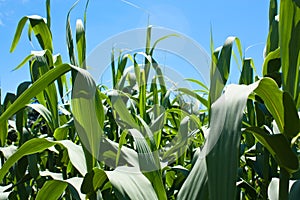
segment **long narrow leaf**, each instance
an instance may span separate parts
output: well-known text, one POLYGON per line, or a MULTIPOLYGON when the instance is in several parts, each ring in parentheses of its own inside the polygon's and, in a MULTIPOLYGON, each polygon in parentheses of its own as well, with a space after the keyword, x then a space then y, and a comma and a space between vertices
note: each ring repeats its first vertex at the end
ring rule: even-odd
POLYGON ((285 0, 280 2, 279 27, 279 35, 282 36, 279 41, 280 45, 282 69, 283 81, 283 89, 291 94, 294 100, 297 102, 298 95, 300 91, 299 80, 299 64, 300 59, 299 52, 300 54, 299 36, 300 26, 298 25, 300 21, 300 7, 292 0, 285 0))
POLYGON ((26 90, 23 94, 19 96, 13 104, 13 105, 8 108, 5 112, 1 114, 0 119, 0 123, 1 123, 5 120, 6 120, 22 108, 34 97, 42 91, 51 83, 65 73, 71 70, 72 66, 68 64, 63 64, 61 65, 56 67, 48 72, 42 77, 38 79, 35 83, 33 83, 31 87, 26 90))

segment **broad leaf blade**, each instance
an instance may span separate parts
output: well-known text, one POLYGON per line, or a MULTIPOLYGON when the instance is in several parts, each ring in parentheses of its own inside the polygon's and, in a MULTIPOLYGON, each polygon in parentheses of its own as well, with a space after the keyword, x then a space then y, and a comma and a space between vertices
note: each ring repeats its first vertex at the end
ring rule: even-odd
POLYGON ((257 127, 251 127, 244 130, 246 131, 253 134, 268 150, 274 157, 279 165, 280 167, 284 167, 285 169, 291 173, 297 171, 299 167, 298 159, 290 147, 290 145, 288 141, 285 137, 284 135, 280 134, 269 135, 263 130, 257 127))
POLYGON ((59 199, 59 198, 63 193, 67 187, 68 185, 68 183, 62 181, 56 180, 50 180, 45 183, 41 189, 37 194, 36 199, 38 200, 42 200, 46 199, 51 200, 55 200, 59 199), (52 195, 49 195, 50 194, 52 195))
POLYGON ((5 162, 0 170, 0 180, 4 180, 3 179, 5 175, 12 166, 21 158, 26 155, 28 155, 44 151, 46 149, 56 144, 54 143, 42 138, 34 138, 23 144, 9 159, 5 162))
POLYGON ((140 200, 141 199, 154 199, 152 200, 158 199, 157 195, 156 195, 152 185, 150 181, 140 172, 135 168, 123 167, 119 167, 112 171, 106 171, 106 174, 109 180, 114 187, 119 193, 121 198, 124 199, 140 200))

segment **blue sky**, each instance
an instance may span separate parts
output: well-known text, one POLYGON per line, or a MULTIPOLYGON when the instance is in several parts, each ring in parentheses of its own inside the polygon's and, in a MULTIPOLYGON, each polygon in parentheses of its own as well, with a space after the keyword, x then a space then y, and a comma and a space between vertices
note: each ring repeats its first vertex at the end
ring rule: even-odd
MULTIPOLYGON (((139 9, 129 5, 120 0, 90 0, 87 16, 87 54, 100 43, 106 39, 114 35, 124 31, 136 28, 146 27, 148 22, 148 13, 150 13, 150 24, 157 26, 161 26, 175 30, 184 34, 194 39, 208 52, 210 52, 210 27, 212 30, 215 47, 222 45, 228 36, 237 36, 241 41, 243 48, 245 57, 252 57, 259 73, 263 60, 263 50, 268 31, 268 11, 269 1, 249 0, 213 0, 209 1, 195 0, 127 0, 138 6, 142 9, 139 9)), ((24 16, 36 14, 45 17, 45 0, 0 0, 0 34, 1 38, 0 53, 1 83, 2 95, 7 92, 15 92, 18 84, 25 80, 29 80, 28 65, 16 71, 11 70, 20 63, 24 57, 30 54, 31 50, 40 50, 38 45, 31 46, 28 40, 26 30, 23 33, 19 44, 14 53, 8 53, 18 21, 24 16)), ((54 53, 61 53, 65 61, 68 62, 65 34, 66 15, 75 0, 51 0, 52 26, 52 31, 54 43, 54 53)), ((77 6, 71 14, 71 23, 74 34, 76 19, 83 18, 83 13, 85 4, 85 0, 81 0, 77 6)))

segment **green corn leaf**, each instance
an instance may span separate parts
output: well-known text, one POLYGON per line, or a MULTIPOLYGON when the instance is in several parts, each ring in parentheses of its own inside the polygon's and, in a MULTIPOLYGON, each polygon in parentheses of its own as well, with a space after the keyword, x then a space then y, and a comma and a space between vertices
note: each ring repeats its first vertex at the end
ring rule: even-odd
POLYGON ((290 145, 288 141, 285 137, 284 135, 280 134, 268 135, 263 129, 256 127, 251 127, 244 130, 246 131, 253 134, 257 139, 257 140, 263 144, 274 157, 279 165, 281 167, 285 168, 288 172, 292 173, 298 170, 299 166, 298 159, 297 157, 290 147, 290 145))
MULTIPOLYGON (((1 147, 5 146, 7 136, 8 132, 8 118, 0 122, 0 143, 1 147)), ((14 101, 15 101, 16 97, 15 95, 11 93, 7 93, 4 99, 4 101, 2 107, 2 112, 6 112, 5 111, 10 108, 14 101)), ((2 114, 4 113, 0 113, 2 114)))
POLYGON ((300 55, 299 57, 300 50, 299 41, 299 33, 300 29, 299 25, 300 19, 300 7, 292 0, 286 0, 280 2, 279 25, 279 35, 283 36, 285 37, 280 37, 280 42, 279 40, 280 45, 281 57, 282 68, 283 82, 283 90, 288 91, 292 95, 293 99, 297 102, 298 95, 300 91, 299 80, 299 71, 300 55))
POLYGON ((66 39, 68 50, 70 62, 71 64, 76 66, 76 60, 74 50, 74 46, 73 42, 72 31, 70 23, 70 14, 71 12, 77 4, 78 4, 79 0, 77 0, 72 6, 68 12, 66 22, 66 39))
POLYGON ((253 60, 251 59, 244 59, 243 62, 242 71, 240 77, 239 84, 244 84, 248 85, 253 83, 254 79, 253 74, 254 65, 253 67, 253 60))
POLYGON ((117 193, 117 197, 120 199, 130 199, 134 200, 147 199, 161 199, 156 194, 150 181, 140 172, 135 168, 125 167, 119 167, 117 168, 113 171, 106 171, 106 174, 110 182, 118 192, 117 193))
POLYGON ((84 69, 78 68, 78 73, 76 77, 76 81, 74 82, 72 98, 71 102, 74 119, 76 129, 83 144, 86 149, 88 171, 92 170, 96 163, 95 159, 99 157, 100 143, 103 133, 103 127, 101 127, 98 119, 97 114, 102 114, 95 112, 96 105, 98 97, 97 88, 92 76, 84 69))
POLYGON ((19 69, 27 63, 34 55, 35 54, 31 54, 27 56, 18 66, 13 69, 14 70, 18 70, 19 69))
POLYGON ((110 95, 111 97, 112 106, 117 115, 116 121, 118 121, 125 125, 126 127, 127 128, 134 128, 138 129, 138 126, 133 117, 129 112, 125 104, 122 99, 123 94, 119 92, 114 90, 115 91, 112 91, 110 95))
POLYGON ((275 19, 276 15, 277 17, 278 9, 278 5, 277 0, 270 0, 269 9, 269 31, 266 46, 266 56, 271 52, 278 48, 279 44, 279 33, 278 20, 275 19))
POLYGON ((188 199, 192 200, 205 199, 209 199, 208 187, 208 183, 207 170, 206 160, 202 158, 202 159, 197 160, 197 161, 193 167, 184 183, 180 189, 178 195, 178 199, 188 199))
POLYGON ((202 97, 195 92, 190 90, 187 88, 178 88, 178 91, 182 92, 190 96, 195 98, 200 102, 206 107, 208 107, 208 100, 202 97))
POLYGON ((77 145, 72 142, 68 140, 58 141, 57 142, 46 140, 48 139, 40 138, 35 138, 26 142, 10 157, 9 157, 0 170, 0 180, 4 180, 3 179, 5 175, 12 166, 20 159, 24 156, 33 154, 41 152, 55 145, 56 144, 62 145, 63 147, 67 149, 70 160, 74 167, 84 176, 87 172, 87 167, 86 167, 84 154, 82 149, 81 146, 77 145))
POLYGON ((213 54, 212 57, 212 63, 211 74, 210 81, 211 79, 210 90, 210 100, 211 104, 220 96, 225 85, 228 79, 230 71, 230 62, 232 53, 232 49, 234 42, 236 43, 240 56, 242 56, 241 44, 239 39, 231 36, 227 38, 224 44, 221 48, 217 48, 213 54))
POLYGON ((139 110, 141 118, 145 120, 146 118, 146 103, 147 99, 146 95, 147 93, 146 82, 145 71, 141 71, 140 81, 139 94, 139 110))
POLYGON ((31 27, 42 49, 45 50, 47 49, 53 52, 52 39, 52 37, 51 32, 46 23, 44 18, 41 17, 36 15, 31 15, 33 16, 26 16, 22 18, 19 22, 10 50, 10 52, 13 52, 15 49, 18 43, 25 24, 28 19, 31 27))
POLYGON ((166 86, 163 73, 162 72, 161 68, 158 63, 157 63, 155 59, 152 58, 152 66, 154 69, 156 73, 158 80, 161 91, 161 95, 160 100, 161 98, 161 103, 162 103, 166 96, 167 92, 166 86))
POLYGON ((207 86, 203 83, 200 81, 196 79, 186 78, 185 80, 195 83, 202 87, 207 91, 209 90, 207 86))
POLYGON ((12 44, 10 50, 10 52, 13 52, 15 49, 18 43, 24 27, 26 22, 27 22, 28 18, 27 17, 23 17, 19 22, 16 30, 12 44))
POLYGON ((62 75, 70 70, 72 66, 68 64, 62 64, 52 69, 45 74, 41 77, 28 88, 25 92, 21 94, 9 108, 5 110, 5 112, 1 114, 0 119, 0 123, 2 123, 14 114, 21 109, 25 107, 25 106, 28 102, 42 91, 51 83, 62 75))
MULTIPOLYGON (((30 71, 31 77, 33 82, 37 80, 46 73, 52 68, 53 68, 53 58, 52 53, 48 50, 43 50, 41 51, 32 51, 32 55, 34 55, 30 62, 30 71)), ((54 129, 55 128, 59 126, 58 112, 58 103, 56 86, 53 84, 49 84, 49 86, 45 88, 44 88, 43 92, 39 93, 36 97, 40 104, 41 104, 47 108, 51 112, 53 120, 52 119, 53 124, 52 124, 54 129)))
POLYGON ((282 92, 278 87, 276 83, 273 79, 265 78, 260 81, 260 87, 255 88, 255 93, 259 95, 274 118, 278 127, 279 131, 285 135, 286 137, 290 139, 297 135, 299 131, 299 118, 297 114, 296 106, 290 96, 286 92, 282 92))
POLYGON ((239 86, 235 85, 229 85, 224 94, 211 106, 211 119, 209 133, 209 137, 201 156, 199 156, 194 166, 184 184, 179 192, 179 196, 191 199, 199 199, 199 197, 207 198, 209 192, 210 199, 232 199, 235 197, 236 185, 235 181, 237 174, 239 148, 242 113, 246 103, 248 95, 251 93, 258 83, 254 83, 256 84, 248 86, 243 85, 239 86), (227 140, 229 136, 231 140, 227 140))
MULTIPOLYGON (((66 92, 67 90, 68 92, 68 85, 66 77, 66 75, 62 75, 59 79, 57 79, 58 90, 60 95, 61 100, 64 102, 64 88, 66 92)), ((57 54, 53 56, 54 67, 55 66, 57 66, 63 64, 63 62, 60 54, 57 54)))
POLYGON ((59 144, 66 148, 68 152, 69 157, 72 164, 80 173, 83 177, 87 172, 87 166, 85 160, 85 155, 81 146, 77 145, 71 141, 69 140, 62 140, 54 143, 55 144, 59 144))
POLYGON ((146 55, 149 55, 151 50, 151 35, 152 27, 150 24, 147 28, 146 40, 146 44, 145 48, 146 47, 145 51, 146 55))
POLYGON ((4 120, 0 122, 0 143, 1 147, 5 146, 6 142, 7 135, 8 131, 8 124, 7 120, 4 120))
POLYGON ((132 167, 138 167, 139 165, 139 161, 137 152, 130 148, 125 146, 121 146, 120 148, 120 143, 115 142, 105 138, 103 143, 101 143, 101 150, 104 150, 103 156, 105 161, 105 151, 113 152, 107 158, 111 159, 115 159, 116 162, 110 164, 113 165, 116 163, 119 164, 115 166, 121 166, 126 165, 132 167), (119 157, 118 155, 119 153, 119 157))
POLYGON ((56 140, 62 140, 67 139, 67 137, 69 129, 70 128, 74 127, 74 122, 73 118, 65 124, 55 129, 55 130, 53 135, 56 140))
MULTIPOLYGON (((189 124, 190 118, 187 116, 181 120, 178 132, 176 136, 176 143, 164 154, 163 159, 163 160, 172 154, 176 152, 178 152, 179 156, 181 156, 180 154, 185 151, 185 148, 187 148, 188 135, 189 131, 189 124)), ((178 163, 181 165, 183 165, 183 163, 178 163)), ((178 162, 180 162, 179 159, 178 162)))
POLYGON ((47 108, 40 104, 27 104, 27 107, 31 107, 33 109, 37 112, 43 117, 50 128, 53 133, 55 129, 54 127, 53 118, 51 113, 47 108))
POLYGON ((81 192, 84 194, 90 195, 92 194, 102 187, 107 180, 108 179, 106 174, 104 170, 97 168, 93 168, 93 170, 85 175, 83 182, 81 186, 81 192))
MULTIPOLYGON (((16 113, 16 128, 18 131, 20 135, 20 143, 21 145, 24 141, 23 140, 23 128, 25 123, 24 116, 24 112, 26 111, 22 110, 16 113)), ((20 84, 17 89, 17 97, 19 97, 22 93, 26 91, 27 89, 31 84, 31 82, 24 82, 20 84)))
POLYGON ((278 84, 280 87, 282 80, 281 81, 281 76, 279 72, 279 71, 281 67, 280 50, 280 48, 277 48, 277 49, 269 53, 264 60, 263 67, 263 76, 269 76, 273 78, 278 84), (278 78, 276 77, 276 73, 278 77, 279 76, 278 78), (278 79, 277 81, 276 78, 278 79))
MULTIPOLYGON (((165 36, 164 36, 156 40, 153 45, 149 53, 149 55, 153 56, 154 51, 159 42, 160 42, 171 37, 181 37, 177 34, 170 34, 165 36)), ((151 35, 151 32, 149 29, 150 33, 151 35)))
MULTIPOLYGON (((46 177, 51 177, 53 180, 50 181, 54 181, 53 184, 58 183, 66 183, 68 184, 68 188, 73 198, 77 200, 84 199, 85 199, 85 196, 82 192, 81 194, 80 188, 83 182, 83 178, 79 177, 74 177, 67 179, 63 179, 63 177, 61 173, 56 173, 48 171, 39 171, 40 175, 46 177)), ((39 194, 43 196, 48 194, 49 196, 49 191, 44 190, 44 191, 39 194)), ((45 187, 47 187, 45 184, 49 184, 48 181, 44 184, 45 187)), ((50 188, 53 186, 49 187, 50 188)))
POLYGON ((132 60, 131 55, 127 54, 123 55, 120 54, 118 60, 119 60, 118 64, 117 73, 115 78, 116 82, 117 83, 119 84, 121 78, 124 72, 128 59, 128 57, 131 61, 132 60))
MULTIPOLYGON (((134 137, 137 147, 138 154, 139 160, 139 166, 144 175, 147 177, 152 184, 155 191, 159 199, 167 199, 162 180, 160 172, 160 164, 158 158, 157 151, 152 151, 143 135, 137 130, 135 129, 129 129, 130 134, 134 137)), ((153 139, 154 139, 150 129, 148 127, 148 131, 146 128, 147 135, 152 142, 150 143, 153 143, 153 139)), ((157 145, 151 144, 152 147, 157 145)))
POLYGON ((101 126, 99 127, 104 127, 105 115, 104 106, 103 108, 101 93, 99 89, 97 88, 95 95, 95 104, 96 102, 95 109, 96 113, 99 125, 101 126))
POLYGON ((286 135, 289 137, 287 138, 292 138, 296 136, 300 131, 300 118, 297 111, 295 103, 293 100, 293 99, 290 94, 291 93, 285 92, 283 94, 282 102, 284 106, 284 135, 286 135))
MULTIPOLYGON (((210 199, 220 199, 229 200, 235 198, 236 190, 236 182, 238 163, 242 116, 243 118, 243 113, 247 100, 248 96, 257 86, 259 82, 253 84, 248 86, 242 85, 229 85, 225 92, 211 107, 211 116, 209 133, 210 135, 207 142, 206 160, 208 180, 208 187, 210 199)), ((198 159, 196 163, 201 161, 198 159)))
POLYGON ((86 69, 86 42, 85 31, 84 26, 81 20, 79 18, 76 22, 76 41, 77 47, 78 59, 78 63, 81 68, 86 69))
POLYGON ((51 12, 50 7, 50 0, 46 0, 46 9, 47 21, 47 25, 50 31, 51 27, 51 14, 50 10, 51 12))
POLYGON ((118 151, 116 157, 116 165, 117 167, 120 159, 122 146, 126 144, 127 144, 126 137, 128 133, 128 131, 126 130, 122 132, 120 137, 118 147, 118 151))
POLYGON ((36 199, 39 200, 49 199, 50 200, 55 200, 59 199, 59 198, 63 193, 66 189, 68 185, 68 183, 62 181, 56 180, 50 180, 45 183, 41 189, 37 194, 36 199), (52 195, 49 195, 50 194, 52 195))
POLYGON ((111 52, 111 69, 112 73, 111 71, 113 82, 113 88, 116 88, 117 81, 116 78, 116 74, 115 69, 116 71, 115 64, 115 52, 114 47, 111 52))
POLYGON ((5 162, 0 170, 0 180, 4 180, 3 179, 5 175, 8 171, 18 160, 24 156, 36 153, 41 152, 50 147, 54 145, 56 143, 49 142, 48 140, 40 138, 34 138, 25 143, 5 162))
POLYGON ((155 75, 152 79, 150 90, 150 91, 153 95, 153 104, 156 105, 159 103, 158 92, 158 90, 156 82, 157 79, 155 75))
MULTIPOLYGON (((277 101, 283 98, 273 94, 280 93, 276 84, 271 78, 265 78, 248 86, 242 85, 230 85, 226 88, 225 93, 211 106, 211 118, 209 132, 209 136, 201 154, 195 164, 195 166, 200 166, 205 155, 207 170, 209 195, 210 199, 234 199, 235 197, 237 172, 238 164, 240 141, 242 116, 249 94, 254 91, 256 93, 264 100, 269 110, 273 110, 272 115, 282 122, 282 129, 284 126, 284 121, 282 115, 284 110, 282 101, 277 101)), ((194 171, 199 169, 194 167, 190 173, 191 175, 198 174, 200 176, 188 176, 185 184, 183 188, 188 189, 189 187, 194 188, 191 184, 205 187, 206 177, 194 171)), ((192 197, 189 199, 195 199, 207 193, 199 187, 192 196, 185 191, 180 191, 180 195, 192 197)), ((283 134, 279 137, 285 138, 283 134)), ((288 144, 286 148, 290 148, 288 144)), ((194 191, 188 190, 192 193, 194 191)))
POLYGON ((86 18, 87 14, 87 11, 89 3, 89 0, 87 0, 85 7, 84 16, 84 23, 83 21, 84 25, 84 29, 86 29, 86 20, 87 16, 86 18))

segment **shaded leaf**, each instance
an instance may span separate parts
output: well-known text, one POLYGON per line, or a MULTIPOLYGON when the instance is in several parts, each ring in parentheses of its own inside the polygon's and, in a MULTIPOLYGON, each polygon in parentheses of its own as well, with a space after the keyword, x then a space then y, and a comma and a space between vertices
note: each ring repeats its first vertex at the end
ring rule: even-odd
POLYGON ((277 162, 279 166, 285 168, 288 172, 292 173, 298 170, 299 166, 298 159, 290 147, 290 145, 288 141, 285 137, 284 135, 280 134, 268 135, 264 130, 257 127, 250 127, 245 130, 246 131, 252 133, 258 140, 260 142, 264 145, 273 156, 277 162))

